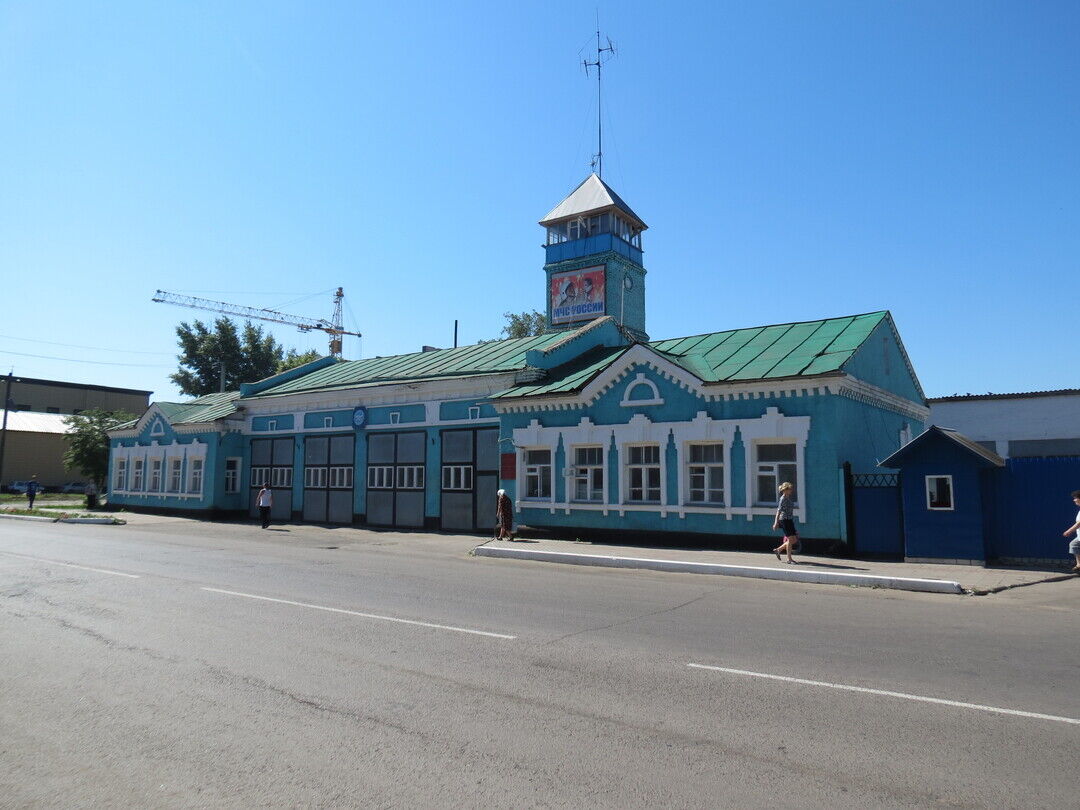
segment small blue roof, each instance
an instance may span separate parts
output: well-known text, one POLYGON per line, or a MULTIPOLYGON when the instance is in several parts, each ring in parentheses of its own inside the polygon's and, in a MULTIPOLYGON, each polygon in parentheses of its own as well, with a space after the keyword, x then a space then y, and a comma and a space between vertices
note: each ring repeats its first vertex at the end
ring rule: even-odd
POLYGON ((946 441, 968 453, 980 463, 989 466, 1002 467, 1006 464, 1000 456, 967 437, 954 430, 932 425, 929 428, 881 462, 877 466, 892 468, 901 468, 912 454, 924 448, 935 441, 946 441))

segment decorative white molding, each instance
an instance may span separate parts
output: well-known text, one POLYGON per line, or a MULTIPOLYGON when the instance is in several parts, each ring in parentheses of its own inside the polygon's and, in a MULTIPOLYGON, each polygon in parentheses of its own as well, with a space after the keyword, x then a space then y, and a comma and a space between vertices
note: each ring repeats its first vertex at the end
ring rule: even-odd
MULTIPOLYGON (((744 445, 745 461, 745 480, 746 506, 744 510, 747 521, 753 519, 755 506, 753 483, 757 462, 756 446, 763 443, 794 442, 796 447, 796 474, 799 488, 797 492, 800 503, 804 505, 809 501, 805 471, 804 451, 809 432, 811 418, 807 416, 787 417, 774 407, 768 407, 765 413, 758 420, 747 420, 739 425, 744 445)), ((804 508, 798 511, 800 522, 805 522, 806 514, 804 508)))
POLYGON ((664 404, 664 400, 661 396, 658 388, 654 382, 647 378, 645 374, 638 372, 633 382, 628 385, 624 391, 623 397, 619 404, 624 407, 648 406, 664 404), (652 394, 649 398, 642 400, 632 400, 630 397, 631 392, 641 386, 647 387, 652 394))
POLYGON ((843 379, 829 386, 830 393, 893 412, 912 419, 927 423, 929 419, 930 411, 928 407, 912 401, 879 387, 857 379, 849 375, 844 375, 843 379))

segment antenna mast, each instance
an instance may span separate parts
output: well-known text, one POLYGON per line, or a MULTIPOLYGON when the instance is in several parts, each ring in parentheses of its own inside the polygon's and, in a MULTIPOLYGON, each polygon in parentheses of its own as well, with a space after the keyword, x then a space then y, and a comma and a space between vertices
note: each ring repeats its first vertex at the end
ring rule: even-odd
POLYGON ((587 76, 591 67, 595 67, 597 74, 597 97, 598 103, 597 107, 598 119, 597 125, 598 145, 597 153, 593 157, 592 165, 597 169, 598 176, 602 178, 602 160, 603 156, 602 145, 602 110, 601 106, 602 94, 601 69, 605 60, 604 53, 615 55, 616 49, 609 37, 605 37, 608 45, 601 47, 599 24, 596 33, 596 56, 595 61, 582 60, 587 76))

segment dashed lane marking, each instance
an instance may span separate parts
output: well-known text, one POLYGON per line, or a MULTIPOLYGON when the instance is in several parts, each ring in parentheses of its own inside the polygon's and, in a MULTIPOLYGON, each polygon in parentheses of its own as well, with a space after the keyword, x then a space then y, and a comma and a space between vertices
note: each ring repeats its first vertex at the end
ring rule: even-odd
POLYGON ((208 587, 201 587, 203 591, 228 595, 306 608, 328 612, 355 616, 373 620, 390 622, 481 636, 500 639, 513 640, 516 636, 460 627, 400 618, 314 604, 208 587))
POLYGON ((140 575, 74 564, 65 562, 4 551, 0 553, 1 554, 45 564, 62 566, 99 573, 129 578, 140 578, 140 575))
POLYGON ((878 689, 799 678, 688 662, 688 667, 779 681, 809 686, 815 686, 900 699, 976 710, 999 714, 1045 720, 1076 725, 1080 725, 1080 719, 1004 708, 878 689))

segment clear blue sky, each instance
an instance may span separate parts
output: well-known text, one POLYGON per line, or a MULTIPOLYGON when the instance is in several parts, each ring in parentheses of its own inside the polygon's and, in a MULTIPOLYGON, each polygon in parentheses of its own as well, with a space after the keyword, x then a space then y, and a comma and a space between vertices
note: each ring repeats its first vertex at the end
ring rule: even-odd
MULTIPOLYGON (((214 315, 149 302, 157 287, 320 318, 330 315, 330 290, 341 284, 363 345, 347 340, 346 357, 383 355, 449 345, 456 317, 462 344, 499 335, 505 311, 545 308, 541 217, 587 175, 595 136, 595 86, 580 69, 595 28, 596 3, 59 2, 0 1, 0 366, 21 375, 155 390, 155 399, 173 399, 177 322, 214 315)), ((646 221, 648 330, 654 339, 890 308, 928 395, 1076 387, 1080 280, 1080 2, 909 2, 601 2, 600 25, 620 49, 605 73, 605 178, 646 221)), ((322 337, 271 327, 285 346, 324 348, 322 337)))

